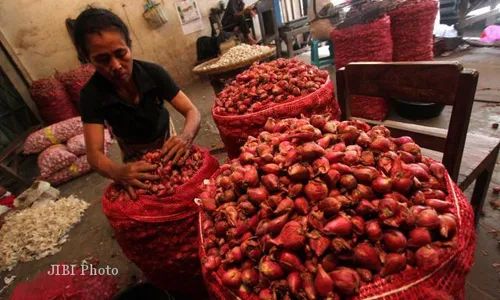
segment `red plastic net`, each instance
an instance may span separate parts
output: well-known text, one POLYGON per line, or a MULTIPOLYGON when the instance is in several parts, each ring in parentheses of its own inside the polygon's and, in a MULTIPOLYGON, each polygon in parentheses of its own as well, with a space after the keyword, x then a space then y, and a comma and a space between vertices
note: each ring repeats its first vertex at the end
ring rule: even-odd
POLYGON ((75 117, 80 115, 72 102, 62 83, 60 83, 56 78, 47 78, 34 81, 30 89, 30 92, 38 108, 40 114, 44 122, 49 125, 75 117))
POLYGON ((74 269, 73 275, 49 275, 49 270, 42 272, 32 280, 27 282, 18 284, 9 297, 12 300, 105 300, 109 299, 118 291, 118 287, 113 276, 92 274, 88 270, 82 273, 82 269, 79 267, 74 269))
POLYGON ((60 73, 56 74, 56 78, 63 84, 71 99, 71 100, 79 111, 80 101, 80 93, 82 89, 93 75, 95 72, 95 67, 90 64, 85 64, 74 70, 64 73, 60 73))
POLYGON ((139 267, 149 281, 161 288, 173 291, 181 291, 197 297, 203 294, 205 290, 201 276, 198 254, 198 223, 197 209, 194 199, 201 191, 201 185, 203 181, 211 176, 219 167, 217 160, 206 149, 195 147, 203 156, 203 164, 189 182, 177 187, 174 195, 162 198, 150 195, 142 195, 136 200, 126 199, 114 202, 108 199, 107 195, 112 186, 108 187, 104 194, 102 206, 103 210, 115 232, 115 237, 125 255, 139 267))
MULTIPOLYGON (((343 29, 334 29, 331 36, 335 46, 335 64, 337 70, 346 66, 352 62, 388 62, 392 61, 393 55, 393 43, 391 35, 391 22, 390 18, 386 16, 371 23, 357 25, 343 29)), ((351 99, 352 106, 351 110, 354 117, 359 117, 374 120, 384 120, 387 116, 389 112, 389 102, 383 98, 369 97, 357 95, 351 99)))
MULTIPOLYGON (((359 295, 351 299, 400 299, 411 300, 434 299, 465 299, 465 284, 466 276, 473 265, 475 246, 474 213, 465 195, 446 173, 448 195, 446 200, 453 203, 455 214, 458 220, 457 247, 446 254, 441 260, 440 264, 435 269, 424 271, 420 269, 407 270, 361 286, 359 295)), ((211 299, 236 299, 233 292, 223 286, 220 276, 215 272, 209 272, 202 268, 203 276, 211 299)), ((206 256, 203 240, 204 238, 200 227, 200 244, 199 255, 202 262, 206 256)), ((206 216, 200 207, 199 224, 203 224, 206 216)), ((212 175, 212 179, 216 178, 218 174, 212 175)))
POLYGON ((434 28, 434 23, 438 9, 438 1, 434 0, 421 0, 417 1, 408 1, 406 5, 389 13, 391 20, 391 25, 392 37, 394 45, 394 50, 393 57, 394 61, 426 61, 433 60, 434 56, 433 50, 434 46, 433 34, 434 28))
POLYGON ((212 109, 212 116, 219 130, 220 135, 230 158, 236 158, 240 153, 240 147, 243 146, 249 136, 257 136, 263 129, 265 124, 270 117, 278 119, 298 117, 302 114, 308 117, 315 114, 330 114, 333 119, 340 119, 340 110, 337 102, 335 98, 333 83, 328 79, 326 83, 318 90, 304 97, 290 102, 279 104, 264 110, 243 115, 227 116, 217 115, 214 111, 215 105, 212 109))

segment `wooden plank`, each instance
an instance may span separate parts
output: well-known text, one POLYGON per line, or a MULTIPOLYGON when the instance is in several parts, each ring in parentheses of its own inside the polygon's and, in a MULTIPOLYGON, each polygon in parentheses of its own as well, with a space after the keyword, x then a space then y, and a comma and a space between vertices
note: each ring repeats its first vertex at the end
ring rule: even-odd
POLYGON ((460 71, 464 68, 457 62, 415 62, 393 63, 352 63, 347 66, 346 71, 346 77, 348 96, 353 95, 360 95, 380 97, 388 99, 394 99, 417 102, 436 103, 449 105, 453 105, 458 84, 460 71))

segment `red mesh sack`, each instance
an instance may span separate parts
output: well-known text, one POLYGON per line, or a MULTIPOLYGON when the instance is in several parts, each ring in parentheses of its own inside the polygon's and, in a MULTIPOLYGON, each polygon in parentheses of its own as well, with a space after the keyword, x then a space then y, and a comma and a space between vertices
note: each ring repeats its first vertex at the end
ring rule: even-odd
POLYGON ((438 9, 438 1, 434 0, 422 0, 418 1, 408 1, 406 5, 389 13, 391 20, 391 29, 394 46, 393 61, 426 61, 433 60, 434 56, 433 50, 434 46, 433 32, 434 30, 434 23, 438 9))
POLYGON ((118 287, 114 277, 109 275, 101 275, 91 274, 90 271, 84 270, 82 274, 82 268, 78 267, 74 269, 74 275, 49 275, 49 270, 43 272, 30 281, 18 284, 9 297, 12 300, 105 300, 110 299, 118 291, 118 287))
POLYGON ((95 67, 90 64, 85 64, 74 70, 64 73, 57 73, 56 77, 64 86, 72 101, 77 109, 79 110, 80 104, 80 93, 82 89, 91 78, 95 72, 95 67))
MULTIPOLYGON (((349 299, 403 299, 410 300, 433 299, 465 299, 465 283, 466 277, 472 266, 474 259, 475 244, 474 213, 465 195, 446 173, 446 178, 448 195, 446 200, 453 203, 454 211, 458 221, 457 236, 457 247, 451 250, 441 257, 439 265, 435 268, 427 271, 416 269, 407 270, 361 286, 358 296, 349 299)), ((237 299, 233 292, 223 286, 219 273, 209 272, 202 267, 202 273, 210 296, 214 299, 237 299)), ((204 245, 204 237, 200 226, 200 250, 199 255, 202 262, 206 256, 204 245)), ((198 224, 202 224, 206 216, 201 207, 198 224)), ((212 179, 216 178, 218 174, 212 175, 212 179)))
POLYGON ((355 95, 351 97, 351 109, 354 115, 355 111, 355 117, 361 118, 378 121, 382 121, 386 119, 390 111, 390 106, 388 101, 383 98, 366 96, 355 95))
POLYGON ((48 125, 50 125, 73 117, 80 116, 76 108, 72 102, 62 83, 61 83, 56 79, 51 77, 51 78, 42 79, 34 81, 30 88, 30 92, 35 103, 44 122, 48 125))
POLYGON ((72 153, 68 151, 67 146, 58 144, 50 147, 43 151, 38 157, 37 163, 40 169, 41 176, 45 177, 56 172, 60 170, 68 167, 77 160, 77 156, 72 153))
POLYGON ((212 116, 219 130, 220 135, 230 158, 234 158, 238 156, 240 152, 240 147, 243 146, 249 136, 257 136, 263 129, 265 124, 270 117, 277 119, 300 117, 302 114, 308 117, 315 114, 330 114, 333 119, 340 119, 340 110, 337 102, 335 98, 333 83, 328 78, 326 83, 318 90, 304 97, 286 103, 278 104, 269 108, 254 113, 250 113, 243 115, 219 115, 214 112, 215 105, 212 109, 212 116))
MULTIPOLYGON (((343 29, 334 29, 331 36, 335 46, 335 64, 337 70, 346 66, 352 62, 388 62, 392 61, 393 55, 393 42, 391 36, 391 19, 387 16, 368 24, 362 24, 343 29)), ((352 106, 351 110, 354 117, 359 117, 374 120, 383 120, 388 116, 389 110, 389 105, 388 101, 382 98, 367 97, 358 95, 351 99, 352 106)))
POLYGON ((73 179, 81 176, 90 172, 92 169, 90 165, 87 160, 87 156, 85 155, 79 157, 70 165, 59 171, 53 173, 46 176, 42 176, 41 179, 50 183, 54 186, 67 182, 73 179))
POLYGON ((37 131, 31 134, 26 140, 23 146, 23 152, 26 154, 32 154, 41 152, 47 148, 52 145, 63 143, 75 136, 83 133, 83 124, 80 117, 75 117, 44 128, 37 131))
POLYGON ((211 176, 219 167, 217 160, 206 149, 195 147, 203 156, 203 164, 193 176, 191 180, 176 188, 174 195, 162 198, 150 195, 141 195, 134 201, 129 198, 112 202, 107 195, 114 186, 110 185, 105 192, 102 204, 103 210, 115 232, 115 237, 125 255, 141 269, 147 279, 160 288, 192 294, 193 299, 198 299, 205 290, 201 276, 198 254, 198 218, 196 205, 194 199, 201 191, 201 185, 203 181, 211 176))

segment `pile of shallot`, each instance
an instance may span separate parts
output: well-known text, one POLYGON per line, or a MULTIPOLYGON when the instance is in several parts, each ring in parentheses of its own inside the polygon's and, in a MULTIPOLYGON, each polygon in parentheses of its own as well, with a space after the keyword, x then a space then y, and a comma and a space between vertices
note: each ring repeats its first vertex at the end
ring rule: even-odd
POLYGON ((237 75, 234 81, 218 94, 215 102, 214 113, 221 115, 239 115, 247 113, 256 112, 270 107, 276 104, 289 102, 314 92, 327 82, 328 72, 311 65, 301 62, 296 59, 285 59, 281 58, 267 63, 260 64, 256 62, 247 70, 237 75))
MULTIPOLYGON (((142 158, 142 161, 157 165, 157 169, 150 174, 160 175, 160 180, 156 181, 145 180, 145 184, 150 185, 150 190, 139 189, 135 192, 139 195, 146 195, 153 194, 159 197, 166 197, 175 193, 175 188, 190 180, 191 178, 202 165, 203 163, 203 158, 201 153, 192 147, 188 159, 182 159, 174 165, 172 160, 164 161, 164 157, 161 156, 160 150, 146 153, 142 158)), ((106 196, 111 200, 121 200, 130 196, 120 185, 113 185, 106 196)))
POLYGON ((360 286, 400 272, 415 269, 426 271, 435 267, 452 247, 456 246, 457 223, 455 207, 447 199, 444 165, 422 156, 420 147, 409 137, 392 138, 388 129, 382 126, 371 127, 360 121, 332 121, 317 115, 307 119, 268 120, 264 131, 256 138, 250 137, 242 150, 240 157, 222 166, 216 178, 206 185, 200 197, 205 214, 201 227, 206 255, 202 262, 203 268, 211 274, 219 276, 223 285, 242 299, 252 295, 265 299, 335 299, 358 294, 360 286))

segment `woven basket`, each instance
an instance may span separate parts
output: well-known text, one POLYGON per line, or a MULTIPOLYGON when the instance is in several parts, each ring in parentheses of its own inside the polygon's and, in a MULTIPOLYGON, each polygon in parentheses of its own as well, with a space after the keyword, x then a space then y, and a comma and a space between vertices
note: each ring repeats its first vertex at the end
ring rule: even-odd
POLYGON ((220 60, 220 58, 216 58, 203 63, 195 67, 193 70, 194 74, 205 76, 217 74, 235 70, 243 67, 248 66, 255 62, 274 56, 277 49, 273 46, 267 46, 271 49, 269 51, 260 55, 249 58, 232 65, 219 67, 218 68, 204 69, 204 68, 209 66, 215 63, 220 60))

